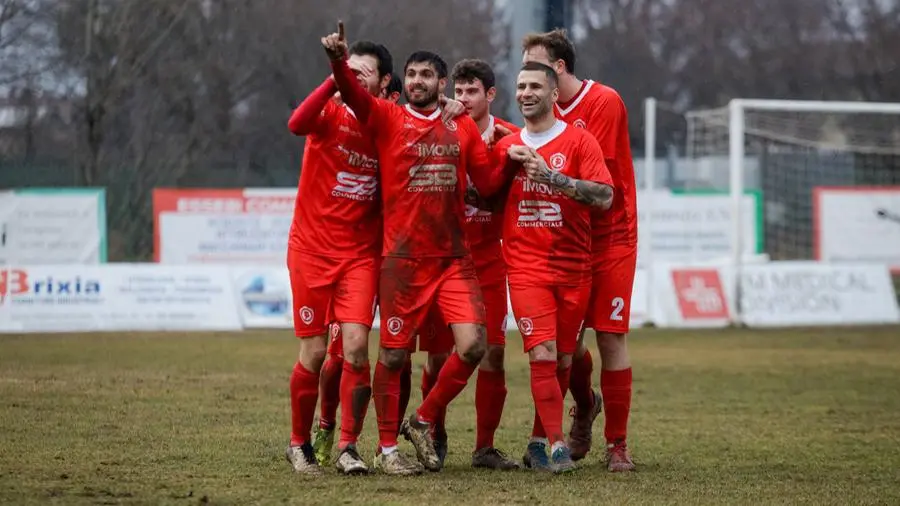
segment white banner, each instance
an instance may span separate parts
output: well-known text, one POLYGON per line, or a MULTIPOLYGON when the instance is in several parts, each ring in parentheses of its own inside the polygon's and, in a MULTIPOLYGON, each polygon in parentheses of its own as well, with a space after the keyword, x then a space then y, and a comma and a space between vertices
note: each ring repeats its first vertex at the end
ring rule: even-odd
POLYGON ((292 315, 292 294, 287 267, 258 268, 250 267, 234 266, 230 269, 235 301, 244 328, 292 328, 293 324, 292 315))
POLYGON ((101 189, 75 189, 33 189, 0 192, 0 265, 27 263, 31 265, 73 264, 96 264, 106 262, 106 230, 105 191, 101 189))
POLYGON ((814 191, 814 202, 816 258, 823 261, 842 262, 864 261, 886 264, 893 270, 900 271, 900 186, 888 187, 817 187, 814 191))
POLYGON ((109 264, 97 266, 43 266, 13 267, 0 271, 0 332, 60 332, 148 330, 239 330, 242 324, 235 310, 232 286, 227 266, 162 266, 151 264, 109 264))
POLYGON ((202 190, 156 189, 153 194, 155 225, 155 258, 157 262, 167 264, 187 264, 208 263, 285 265, 289 231, 292 220, 296 189, 288 188, 267 189, 202 190))
MULTIPOLYGON (((666 190, 638 191, 638 265, 645 265, 652 258, 653 263, 661 261, 675 262, 698 261, 732 257, 731 232, 733 227, 731 196, 726 193, 694 192, 673 192, 666 190), (648 209, 653 209, 648 222, 648 209)), ((742 199, 742 246, 744 256, 750 256, 762 252, 761 195, 755 192, 747 192, 742 199)))
POLYGON ((742 290, 741 305, 743 321, 749 326, 767 327, 774 326, 798 326, 860 324, 883 324, 900 322, 900 312, 888 269, 884 265, 866 264, 828 264, 812 262, 777 262, 764 265, 746 266, 742 272, 742 290))

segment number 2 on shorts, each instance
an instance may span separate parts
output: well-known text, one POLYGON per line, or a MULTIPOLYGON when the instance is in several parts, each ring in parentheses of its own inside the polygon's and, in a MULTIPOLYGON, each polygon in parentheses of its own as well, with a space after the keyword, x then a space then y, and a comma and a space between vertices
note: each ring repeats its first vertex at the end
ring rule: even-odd
POLYGON ((614 321, 622 321, 623 319, 622 315, 620 314, 624 308, 624 299, 621 297, 615 297, 612 301, 611 306, 612 304, 613 309, 610 315, 610 319, 614 321))

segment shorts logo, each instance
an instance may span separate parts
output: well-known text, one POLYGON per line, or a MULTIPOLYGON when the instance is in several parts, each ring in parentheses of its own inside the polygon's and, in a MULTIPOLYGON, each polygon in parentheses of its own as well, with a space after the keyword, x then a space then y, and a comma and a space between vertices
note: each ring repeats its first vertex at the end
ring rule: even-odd
POLYGON ((519 319, 518 324, 519 329, 522 335, 526 336, 530 336, 534 329, 533 322, 530 318, 524 317, 519 319))
POLYGON ((586 122, 582 119, 577 119, 573 122, 573 126, 578 127, 576 128, 586 129, 586 122))
POLYGON ((340 332, 340 324, 335 322, 330 325, 330 333, 332 338, 335 339, 337 338, 340 332))
POLYGON ((387 320, 387 328, 390 333, 395 336, 400 332, 403 326, 403 320, 398 317, 392 317, 387 320))
POLYGON ((557 171, 562 170, 565 165, 566 159, 565 155, 558 152, 551 155, 549 159, 551 168, 557 170, 557 171))
POLYGON ((298 312, 301 320, 304 324, 309 325, 311 324, 314 318, 314 311, 310 308, 306 306, 302 306, 298 312))

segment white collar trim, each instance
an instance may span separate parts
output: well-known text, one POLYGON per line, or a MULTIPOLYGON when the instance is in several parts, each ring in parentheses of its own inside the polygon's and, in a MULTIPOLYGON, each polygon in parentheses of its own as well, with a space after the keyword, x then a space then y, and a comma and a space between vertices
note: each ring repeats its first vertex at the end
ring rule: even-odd
POLYGON ((492 131, 495 125, 495 119, 493 115, 489 115, 489 124, 488 124, 486 129, 480 132, 483 135, 488 132, 492 131))
POLYGON ((579 94, 571 104, 565 109, 560 108, 558 104, 556 104, 557 109, 563 117, 564 116, 571 112, 586 96, 590 89, 593 85, 594 81, 590 80, 586 80, 583 88, 579 94))
POLYGON ((567 127, 566 123, 557 119, 553 126, 547 130, 536 134, 528 131, 527 128, 523 129, 520 136, 524 144, 536 150, 541 148, 561 135, 567 127))
POLYGON ((405 108, 409 114, 417 118, 424 120, 431 121, 435 119, 440 116, 441 112, 441 108, 439 107, 433 112, 427 116, 416 111, 409 104, 405 104, 405 108))

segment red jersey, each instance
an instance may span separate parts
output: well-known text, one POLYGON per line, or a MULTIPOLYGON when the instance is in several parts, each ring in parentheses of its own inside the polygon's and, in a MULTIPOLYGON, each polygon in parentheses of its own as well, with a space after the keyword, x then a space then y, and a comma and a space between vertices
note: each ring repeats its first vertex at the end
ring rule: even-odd
POLYGON ((331 62, 334 78, 345 102, 354 110, 360 120, 374 137, 380 166, 379 173, 384 217, 383 256, 410 258, 451 258, 468 256, 469 252, 464 232, 466 180, 469 174, 479 192, 488 197, 498 190, 506 173, 502 165, 495 166, 473 120, 467 114, 446 122, 442 121, 440 108, 425 115, 408 105, 402 106, 386 100, 375 99, 361 87, 344 59, 331 62))
POLYGON ((377 197, 377 177, 378 163, 374 144, 370 137, 362 132, 361 126, 350 109, 330 99, 337 87, 326 82, 300 105, 288 124, 294 134, 307 135, 293 219, 289 239, 289 249, 344 258, 351 258, 377 255, 380 246, 381 220, 377 197))
POLYGON ((614 89, 590 80, 585 80, 581 89, 571 102, 563 104, 558 103, 555 108, 557 117, 578 128, 586 129, 599 142, 604 154, 606 163, 613 180, 614 192, 612 207, 606 212, 594 211, 592 218, 594 252, 601 253, 610 246, 625 245, 635 245, 637 241, 636 183, 630 145, 626 108, 620 96, 614 89))
MULTIPOLYGON (((502 233, 502 210, 498 209, 492 211, 480 209, 467 204, 466 211, 465 232, 474 261, 480 278, 490 274, 486 270, 498 268, 498 263, 502 261, 502 250, 500 241, 502 233)), ((491 115, 488 127, 482 135, 492 135, 494 126, 498 124, 508 129, 514 134, 521 130, 518 126, 491 115)), ((500 268, 496 274, 502 278, 505 274, 505 269, 500 268)))
MULTIPOLYGON (((589 283, 591 279, 591 207, 578 202, 547 184, 532 182, 521 168, 513 180, 506 201, 503 231, 503 251, 509 270, 510 283, 577 286, 589 283)), ((498 143, 496 150, 505 157, 509 146, 523 144, 533 148, 546 160, 548 167, 573 178, 612 185, 612 179, 604 161, 603 153, 594 137, 559 120, 551 129, 538 134, 532 134, 523 129, 519 134, 507 136, 498 143)))

